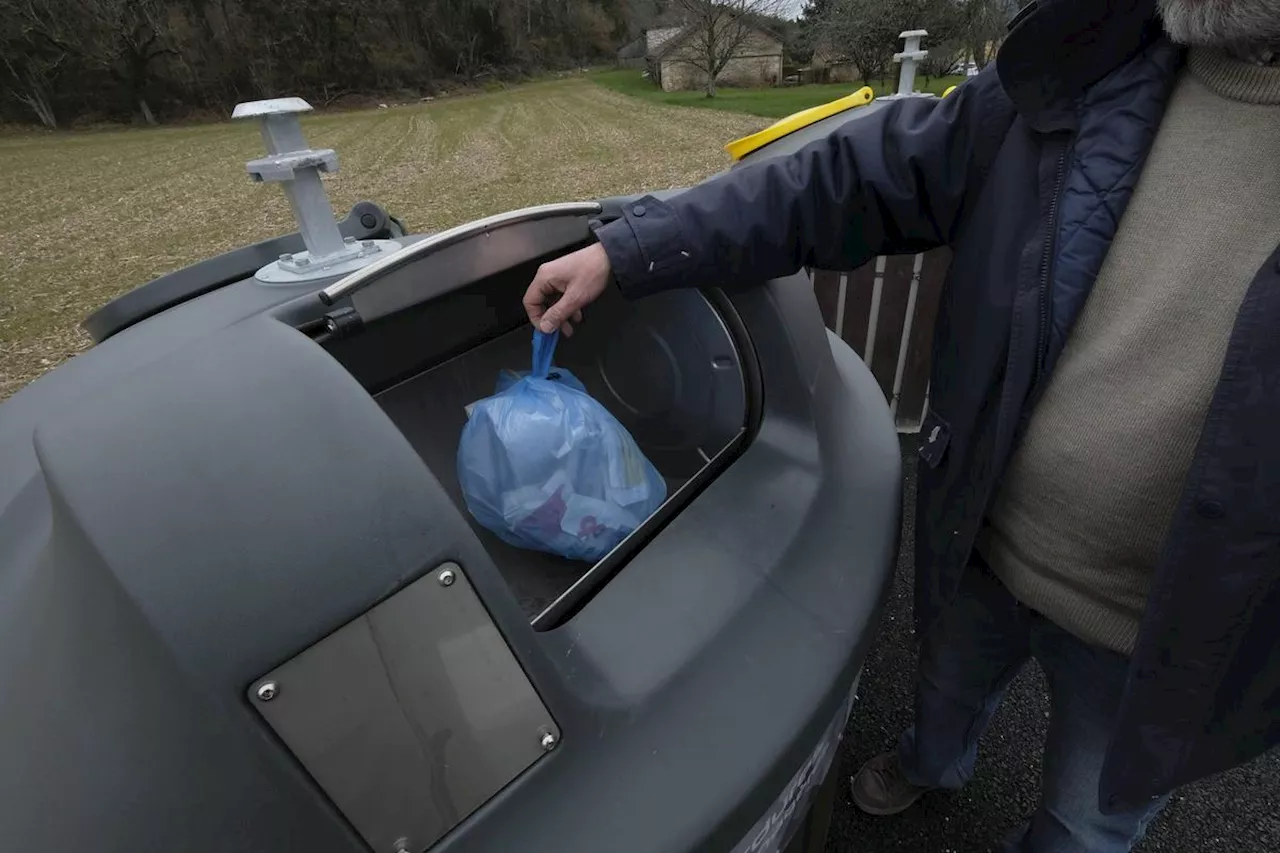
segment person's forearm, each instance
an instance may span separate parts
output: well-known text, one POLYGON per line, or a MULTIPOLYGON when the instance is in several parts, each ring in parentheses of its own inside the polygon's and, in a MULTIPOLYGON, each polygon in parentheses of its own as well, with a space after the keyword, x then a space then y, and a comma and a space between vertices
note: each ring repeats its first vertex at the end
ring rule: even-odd
MULTIPOLYGON (((813 206, 811 200, 794 201, 805 194, 792 175, 779 170, 785 159, 724 175, 663 202, 650 197, 625 205, 622 218, 597 229, 596 236, 608 254, 618 284, 626 295, 636 297, 678 287, 723 285, 744 279, 765 280, 789 274, 804 265, 818 243, 832 236, 815 227, 806 212, 795 208, 813 206)), ((851 267, 865 260, 864 252, 854 252, 849 259, 851 267)), ((842 215, 833 211, 826 215, 833 219, 842 215)), ((821 207, 839 207, 833 203, 821 207)))
POLYGON ((919 251, 947 243, 961 215, 973 174, 983 101, 991 98, 989 89, 941 100, 920 98, 897 101, 866 117, 852 119, 829 135, 791 155, 736 169, 664 201, 648 197, 624 206, 622 218, 596 229, 620 288, 629 296, 641 296, 678 287, 719 285, 784 276, 804 266, 851 270, 877 255, 919 251))

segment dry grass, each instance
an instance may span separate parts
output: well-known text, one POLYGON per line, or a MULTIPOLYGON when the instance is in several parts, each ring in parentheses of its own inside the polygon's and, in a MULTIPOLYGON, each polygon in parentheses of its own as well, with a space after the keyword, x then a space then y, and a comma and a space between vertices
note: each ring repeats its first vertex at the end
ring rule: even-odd
MULTIPOLYGON (((77 326, 86 315, 115 296, 159 275, 220 252, 291 229, 291 217, 279 190, 250 184, 242 162, 262 154, 262 143, 254 126, 230 123, 195 127, 0 136, 0 258, 0 400, 91 343, 77 326)), ((303 123, 311 145, 337 149, 343 169, 326 183, 339 215, 361 198, 378 202, 415 230, 437 229, 528 204, 584 199, 689 184, 728 165, 722 144, 764 126, 767 120, 742 115, 657 105, 632 99, 578 79, 429 104, 310 117, 303 123)))

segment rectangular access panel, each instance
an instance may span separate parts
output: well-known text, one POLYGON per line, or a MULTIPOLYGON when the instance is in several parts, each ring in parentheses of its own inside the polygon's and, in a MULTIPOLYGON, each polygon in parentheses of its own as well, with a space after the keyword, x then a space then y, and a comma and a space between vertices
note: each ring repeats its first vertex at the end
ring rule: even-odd
POLYGON ((262 677, 250 687, 249 700, 375 852, 423 851, 534 763, 559 740, 559 730, 459 566, 449 564, 436 569, 262 677))

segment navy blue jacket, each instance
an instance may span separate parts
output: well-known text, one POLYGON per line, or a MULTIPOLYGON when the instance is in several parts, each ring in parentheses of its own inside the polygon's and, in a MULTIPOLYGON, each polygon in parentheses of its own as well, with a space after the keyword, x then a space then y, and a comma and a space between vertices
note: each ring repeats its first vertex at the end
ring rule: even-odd
MULTIPOLYGON (((955 254, 936 329, 930 391, 918 495, 916 617, 927 627, 955 593, 993 492, 1096 278, 1161 121, 1183 54, 1162 36, 1152 0, 1045 0, 1019 14, 995 64, 943 100, 907 99, 846 125, 795 154, 736 170, 664 202, 649 197, 597 231, 623 292, 635 297, 670 288, 782 276, 806 267, 852 269, 880 254, 912 253, 948 244, 955 254)), ((1176 786, 1243 762, 1280 741, 1280 442, 1273 436, 1280 414, 1280 250, 1258 271, 1239 313, 1187 482, 1158 565, 1101 783, 1100 802, 1106 812, 1134 808, 1176 786)))

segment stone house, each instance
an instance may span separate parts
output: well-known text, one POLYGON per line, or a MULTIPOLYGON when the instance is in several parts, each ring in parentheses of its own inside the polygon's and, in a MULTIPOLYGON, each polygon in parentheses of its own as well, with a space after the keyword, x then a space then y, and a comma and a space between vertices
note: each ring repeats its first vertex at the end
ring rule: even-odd
MULTIPOLYGON (((706 86, 706 73, 699 68, 699 41, 694 27, 675 27, 651 30, 646 35, 648 51, 647 64, 650 73, 664 91, 699 90, 706 86)), ((716 77, 717 86, 740 87, 758 87, 778 85, 782 78, 783 62, 783 47, 780 37, 754 25, 734 51, 732 57, 716 77)))
POLYGON ((820 83, 852 83, 860 80, 859 70, 854 64, 851 59, 829 40, 823 39, 816 45, 809 65, 811 78, 809 82, 820 83))

